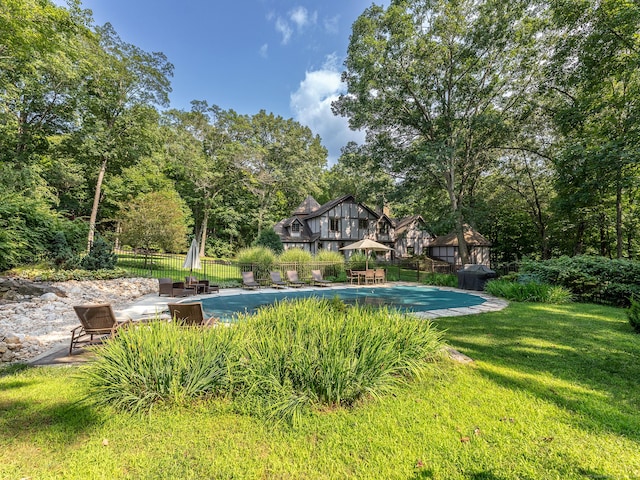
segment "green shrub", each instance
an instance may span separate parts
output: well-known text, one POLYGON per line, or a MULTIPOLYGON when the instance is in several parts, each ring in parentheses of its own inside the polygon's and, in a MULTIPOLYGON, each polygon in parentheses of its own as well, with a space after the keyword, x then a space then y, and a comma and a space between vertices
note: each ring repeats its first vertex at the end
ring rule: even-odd
POLYGON ((269 248, 263 247, 251 247, 240 250, 237 255, 237 260, 240 265, 242 271, 254 271, 254 279, 264 279, 269 277, 269 273, 273 268, 276 258, 275 254, 269 248))
POLYGON ((273 227, 263 229, 254 241, 253 246, 260 246, 268 248, 272 250, 275 254, 279 254, 283 252, 284 248, 283 244, 279 236, 275 231, 273 227))
MULTIPOLYGON (((365 270, 367 263, 367 258, 366 254, 358 251, 352 253, 347 262, 347 268, 353 270, 365 270)), ((370 257, 368 263, 368 268, 375 268, 377 264, 375 259, 370 257)))
POLYGON ((96 236, 88 254, 81 260, 81 266, 83 269, 92 271, 97 270, 104 270, 115 269, 117 262, 117 255, 113 251, 113 247, 105 240, 100 236, 96 236))
POLYGON ((634 297, 630 299, 630 306, 627 312, 627 316, 630 324, 634 329, 638 333, 640 333, 640 301, 634 297))
POLYGON ((485 286, 485 290, 492 295, 505 298, 510 301, 523 302, 533 302, 559 304, 571 302, 572 297, 571 292, 564 288, 534 281, 524 283, 520 282, 514 282, 502 279, 490 280, 485 286))
POLYGON ((26 268, 18 270, 21 277, 41 281, 62 282, 72 280, 82 281, 87 280, 104 280, 120 278, 125 278, 130 276, 126 270, 121 268, 94 270, 92 271, 80 269, 68 270, 59 270, 35 268, 35 269, 26 268))
POLYGON ((521 263, 520 272, 533 275, 542 282, 563 287, 569 290, 578 301, 604 303, 619 306, 628 306, 631 296, 636 295, 640 296, 640 285, 637 281, 640 276, 640 262, 621 259, 610 259, 603 257, 585 256, 565 257, 542 261, 525 260, 521 263))
POLYGON ((429 272, 421 276, 423 283, 428 285, 452 287, 456 288, 458 285, 457 275, 453 274, 446 274, 433 272, 429 272))
POLYGON ((427 365, 426 361, 434 358, 441 350, 440 334, 434 330, 430 322, 386 308, 372 309, 358 306, 346 308, 342 302, 334 300, 307 299, 294 302, 285 302, 264 308, 256 316, 241 316, 247 342, 246 363, 241 365, 239 406, 253 413, 294 422, 304 411, 314 407, 342 405, 348 406, 368 395, 380 395, 408 379, 423 374, 427 365))
POLYGON ((310 278, 311 274, 311 264, 313 260, 311 253, 300 248, 290 248, 281 253, 278 258, 278 264, 285 270, 296 270, 300 279, 310 278))
POLYGON ((87 386, 87 398, 99 405, 109 405, 124 411, 147 411, 156 404, 164 402, 183 403, 207 396, 224 395, 230 391, 229 369, 233 370, 238 357, 237 350, 239 343, 234 340, 235 328, 185 328, 175 323, 156 321, 141 325, 122 329, 117 337, 96 351, 97 359, 81 371, 87 386))
POLYGON ((324 278, 333 277, 331 278, 336 279, 344 274, 345 282, 346 280, 345 265, 345 258, 341 253, 328 250, 320 250, 315 256, 316 261, 321 264, 321 270, 324 278))
POLYGON ((58 230, 54 235, 49 248, 51 260, 57 269, 73 269, 77 267, 79 263, 79 259, 77 255, 74 254, 68 243, 64 232, 58 230))
POLYGON ((390 309, 370 309, 359 306, 348 306, 339 300, 307 299, 267 306, 254 315, 241 315, 231 328, 184 328, 173 323, 155 322, 123 329, 118 336, 95 351, 97 359, 81 370, 87 389, 87 400, 129 411, 147 411, 159 403, 183 403, 210 396, 231 398, 236 411, 272 419, 294 422, 307 410, 331 406, 349 406, 368 396, 382 395, 402 383, 426 373, 442 350, 441 334, 434 330, 431 323, 390 309))

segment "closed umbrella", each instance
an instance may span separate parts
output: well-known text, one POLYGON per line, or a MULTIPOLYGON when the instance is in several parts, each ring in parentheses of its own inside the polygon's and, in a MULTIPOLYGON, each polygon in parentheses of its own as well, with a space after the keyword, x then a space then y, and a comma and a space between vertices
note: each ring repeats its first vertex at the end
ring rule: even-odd
POLYGON ((183 265, 184 270, 185 269, 189 268, 191 273, 195 269, 201 269, 201 264, 199 254, 198 242, 194 239, 193 239, 190 247, 187 253, 185 261, 183 265))
POLYGON ((368 258, 369 252, 374 251, 391 251, 395 249, 369 239, 364 239, 357 242, 345 246, 339 249, 342 250, 365 250, 366 256, 366 268, 368 271, 368 258))

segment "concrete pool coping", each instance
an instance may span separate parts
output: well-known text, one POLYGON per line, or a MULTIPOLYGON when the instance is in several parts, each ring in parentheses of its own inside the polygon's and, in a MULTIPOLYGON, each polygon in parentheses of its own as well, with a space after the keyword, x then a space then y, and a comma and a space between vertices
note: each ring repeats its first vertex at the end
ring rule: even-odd
MULTIPOLYGON (((477 296, 483 299, 484 303, 474 306, 416 312, 412 313, 420 318, 433 319, 483 313, 502 310, 508 305, 507 301, 482 292, 465 290, 449 287, 431 286, 408 282, 387 282, 383 284, 371 285, 350 285, 338 284, 334 286, 318 287, 309 286, 291 289, 297 291, 313 291, 350 288, 370 288, 396 286, 423 286, 427 288, 434 288, 445 291, 452 291, 477 296)), ((168 319, 168 303, 174 303, 182 301, 195 301, 214 296, 227 296, 241 294, 249 295, 271 291, 283 291, 283 289, 276 289, 269 286, 254 290, 248 290, 240 288, 221 289, 219 293, 208 294, 185 297, 161 297, 156 293, 149 294, 141 297, 129 306, 120 308, 114 304, 114 311, 118 317, 127 317, 133 320, 142 320, 156 317, 168 319)), ((89 354, 81 349, 72 355, 68 354, 69 342, 55 344, 46 352, 28 361, 28 365, 66 365, 83 363, 90 359, 89 354)), ((454 356, 460 352, 450 351, 454 356)))

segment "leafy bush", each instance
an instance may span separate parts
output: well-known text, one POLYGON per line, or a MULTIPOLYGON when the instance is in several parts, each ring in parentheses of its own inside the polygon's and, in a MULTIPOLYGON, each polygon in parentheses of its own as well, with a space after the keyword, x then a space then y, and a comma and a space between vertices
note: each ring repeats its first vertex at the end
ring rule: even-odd
POLYGON ((490 280, 485 286, 485 290, 492 295, 505 298, 508 300, 520 302, 534 302, 558 304, 570 302, 572 297, 571 292, 564 288, 534 281, 524 283, 520 282, 514 282, 502 279, 490 280))
POLYGON ((115 269, 117 262, 117 255, 113 253, 113 248, 109 243, 100 236, 96 236, 94 241, 88 254, 82 259, 81 264, 82 268, 86 270, 104 270, 115 269))
POLYGON ((311 253, 300 248, 291 248, 284 251, 278 258, 278 263, 285 269, 295 269, 297 272, 300 279, 309 278, 311 275, 311 263, 313 259, 311 253))
POLYGON ((438 286, 457 287, 458 285, 457 275, 453 274, 447 274, 432 272, 430 272, 421 277, 424 284, 438 286))
POLYGON ((72 269, 77 267, 80 259, 75 255, 67 242, 64 232, 60 231, 55 233, 49 248, 51 259, 57 269, 72 269))
POLYGON ((330 277, 336 280, 344 274, 345 282, 346 280, 345 265, 345 259, 343 255, 338 252, 327 250, 321 250, 315 255, 315 260, 321 264, 320 268, 325 279, 330 277))
POLYGON ((237 349, 240 343, 234 340, 235 328, 186 328, 174 323, 155 321, 140 326, 122 329, 117 338, 97 350, 97 360, 89 365, 82 373, 87 382, 88 398, 99 405, 109 405, 125 411, 147 411, 159 402, 183 403, 196 398, 214 395, 223 395, 231 390, 229 369, 235 369, 234 364, 238 358, 237 349))
POLYGON ((262 246, 271 249, 274 253, 279 254, 283 252, 284 248, 283 244, 280 238, 273 228, 273 227, 263 229, 255 240, 252 246, 262 246))
POLYGON ((201 329, 180 327, 172 323, 155 322, 125 329, 115 338, 96 351, 97 359, 82 370, 88 389, 88 400, 123 410, 145 411, 162 402, 182 403, 209 396, 230 397, 237 411, 277 420, 296 421, 306 410, 330 406, 349 406, 369 395, 380 395, 391 390, 403 382, 426 373, 431 362, 442 351, 441 334, 434 330, 431 323, 390 309, 374 310, 359 306, 350 307, 338 300, 305 299, 293 302, 285 302, 263 308, 256 315, 240 315, 234 327, 201 329))
MULTIPOLYGON (((367 263, 367 257, 365 253, 360 252, 356 251, 351 254, 347 263, 347 268, 353 270, 365 270, 367 263)), ((369 268, 375 268, 377 264, 375 258, 370 257, 368 263, 369 268)))
POLYGON ((627 312, 627 316, 630 324, 634 329, 638 333, 640 333, 640 301, 635 297, 630 299, 630 306, 627 312))
POLYGON ((205 250, 206 256, 211 257, 223 259, 231 258, 234 256, 233 247, 228 240, 225 240, 218 238, 207 237, 206 245, 205 250))
POLYGON ((253 270, 255 279, 268 278, 275 262, 276 256, 269 248, 263 247, 251 247, 240 250, 237 255, 237 260, 243 271, 253 270))
POLYGON ((568 257, 564 256, 556 259, 541 261, 526 260, 521 263, 520 272, 534 275, 543 282, 564 287, 569 290, 579 301, 604 303, 619 306, 628 306, 630 298, 634 295, 640 296, 640 285, 637 281, 640 276, 640 262, 621 259, 612 260, 604 257, 584 256, 568 257))

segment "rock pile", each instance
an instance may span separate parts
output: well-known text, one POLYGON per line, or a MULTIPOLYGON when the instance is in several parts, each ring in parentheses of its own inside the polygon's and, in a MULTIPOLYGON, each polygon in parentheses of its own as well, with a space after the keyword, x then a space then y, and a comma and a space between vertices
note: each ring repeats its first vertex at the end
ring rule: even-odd
POLYGON ((157 280, 144 278, 64 282, 49 284, 36 284, 16 279, 0 279, 0 296, 4 299, 0 305, 0 362, 12 362, 28 360, 48 350, 53 344, 70 340, 70 330, 79 324, 72 306, 89 303, 111 303, 116 311, 125 307, 141 296, 157 291, 157 280))

